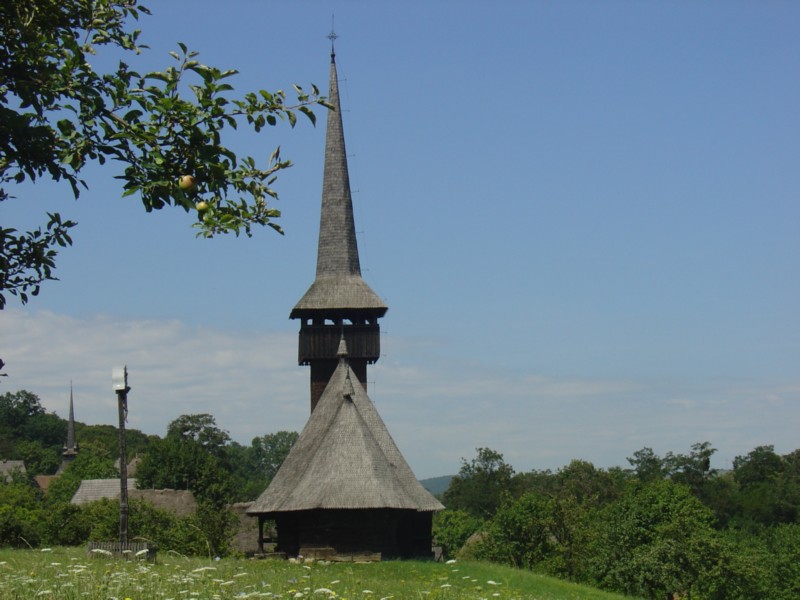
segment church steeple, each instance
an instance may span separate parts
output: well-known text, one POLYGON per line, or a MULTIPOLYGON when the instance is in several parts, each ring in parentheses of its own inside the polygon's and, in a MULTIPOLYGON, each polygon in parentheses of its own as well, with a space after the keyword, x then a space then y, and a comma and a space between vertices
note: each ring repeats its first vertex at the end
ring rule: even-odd
POLYGON ((290 318, 302 320, 301 324, 298 359, 300 365, 311 365, 311 400, 312 412, 337 364, 336 353, 340 339, 344 336, 350 353, 350 363, 362 383, 366 387, 366 365, 378 360, 380 349, 380 337, 377 319, 386 313, 387 306, 362 278, 356 235, 341 108, 335 54, 332 47, 331 52, 329 101, 333 108, 328 111, 316 276, 312 285, 290 313, 290 318))
POLYGON ((62 454, 62 463, 58 472, 63 472, 72 460, 76 458, 79 449, 76 440, 75 432, 74 409, 72 383, 70 383, 70 394, 69 415, 67 425, 67 439, 62 454))
POLYGON ((354 276, 361 277, 360 264, 356 237, 345 142, 339 96, 335 56, 332 49, 331 57, 329 101, 335 109, 328 112, 323 183, 323 191, 316 276, 321 277, 343 277, 354 276))

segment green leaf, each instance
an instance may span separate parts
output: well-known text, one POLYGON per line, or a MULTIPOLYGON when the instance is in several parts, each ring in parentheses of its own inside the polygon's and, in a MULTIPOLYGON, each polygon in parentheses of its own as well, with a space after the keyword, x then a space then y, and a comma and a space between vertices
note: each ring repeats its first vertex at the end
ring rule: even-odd
POLYGON ((313 125, 316 125, 316 116, 312 110, 305 106, 301 106, 297 109, 306 116, 310 120, 313 125))

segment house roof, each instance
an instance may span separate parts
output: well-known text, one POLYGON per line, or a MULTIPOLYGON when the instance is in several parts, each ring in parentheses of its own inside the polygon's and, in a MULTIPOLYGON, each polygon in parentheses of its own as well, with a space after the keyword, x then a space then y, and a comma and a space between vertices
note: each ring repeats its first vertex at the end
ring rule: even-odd
POLYGON ((15 470, 19 470, 20 473, 25 474, 26 470, 25 465, 23 460, 0 460, 0 480, 10 480, 12 474, 15 470))
MULTIPOLYGON (((188 490, 157 489, 136 489, 136 478, 127 478, 127 487, 130 500, 138 499, 148 502, 157 508, 168 510, 179 516, 185 516, 196 512, 197 504, 192 492, 188 490)), ((103 499, 115 500, 119 498, 120 492, 120 479, 97 479, 93 480, 83 480, 71 501, 72 504, 84 504, 103 499)))
POLYGON ((340 361, 308 422, 272 482, 247 512, 254 514, 320 509, 367 509, 386 508, 436 511, 444 508, 417 480, 388 431, 379 414, 344 356, 340 361))
MULTIPOLYGON (((120 478, 114 478, 112 479, 102 479, 82 480, 78 489, 71 499, 71 504, 84 504, 105 498, 110 499, 118 499, 120 494, 120 478)), ((136 488, 136 480, 132 478, 128 478, 126 483, 129 492, 136 488)))
POLYGON ((44 492, 46 492, 53 480, 54 480, 58 477, 54 475, 35 475, 34 480, 35 484, 44 492))
POLYGON ((322 198, 316 277, 313 283, 291 312, 290 318, 299 318, 311 312, 327 309, 366 309, 382 316, 388 307, 362 279, 355 227, 339 95, 335 58, 331 54, 329 103, 334 107, 328 111, 322 198))

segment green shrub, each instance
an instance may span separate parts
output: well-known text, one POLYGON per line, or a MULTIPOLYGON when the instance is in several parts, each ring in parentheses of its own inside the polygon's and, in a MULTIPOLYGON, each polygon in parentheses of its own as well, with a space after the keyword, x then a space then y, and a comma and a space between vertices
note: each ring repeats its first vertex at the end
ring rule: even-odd
POLYGON ((465 510, 452 510, 448 509, 435 514, 433 521, 433 536, 436 544, 442 547, 443 553, 446 557, 454 557, 463 546, 469 537, 480 529, 485 524, 483 520, 472 515, 465 510))
POLYGON ((507 502, 500 507, 487 526, 486 535, 477 548, 477 558, 517 567, 542 570, 542 563, 553 559, 557 552, 558 542, 556 535, 555 500, 533 493, 528 493, 515 501, 507 502))
POLYGON ((0 483, 0 546, 22 547, 38 545, 42 535, 41 520, 41 512, 38 501, 39 496, 38 491, 26 483, 0 483))
POLYGON ((43 514, 42 526, 43 530, 42 543, 51 546, 74 546, 83 544, 88 540, 92 525, 90 512, 80 506, 67 503, 59 503, 49 507, 43 514))

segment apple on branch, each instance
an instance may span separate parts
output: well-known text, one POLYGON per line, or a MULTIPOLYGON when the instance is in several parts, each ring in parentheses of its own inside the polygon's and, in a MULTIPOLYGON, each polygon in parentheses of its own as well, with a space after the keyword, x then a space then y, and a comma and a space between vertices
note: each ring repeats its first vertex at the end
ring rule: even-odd
POLYGON ((197 189, 197 185, 196 178, 191 175, 182 175, 179 180, 179 188, 183 191, 187 193, 194 193, 197 189))

